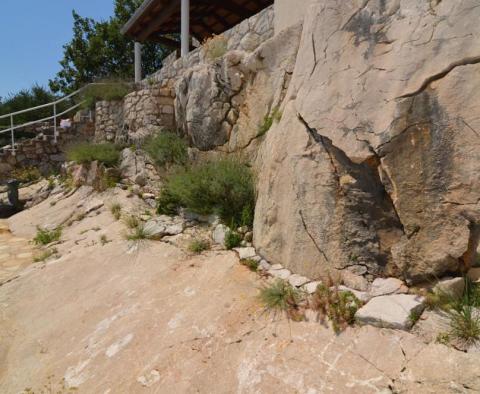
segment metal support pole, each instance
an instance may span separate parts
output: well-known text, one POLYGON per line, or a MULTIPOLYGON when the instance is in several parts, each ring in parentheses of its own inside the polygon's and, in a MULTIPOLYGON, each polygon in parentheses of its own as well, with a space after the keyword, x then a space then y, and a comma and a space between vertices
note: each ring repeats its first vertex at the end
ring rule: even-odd
POLYGON ((181 5, 181 56, 184 57, 188 55, 190 46, 190 0, 182 0, 181 5))
POLYGON ((134 57, 135 77, 135 83, 137 83, 141 82, 142 78, 142 53, 141 55, 142 48, 142 44, 138 42, 135 42, 134 47, 134 57))
POLYGON ((11 133, 11 139, 12 151, 12 155, 15 156, 15 147, 14 130, 13 115, 10 115, 11 133))
POLYGON ((54 142, 56 145, 57 141, 57 113, 56 104, 55 102, 53 106, 54 110, 54 142))

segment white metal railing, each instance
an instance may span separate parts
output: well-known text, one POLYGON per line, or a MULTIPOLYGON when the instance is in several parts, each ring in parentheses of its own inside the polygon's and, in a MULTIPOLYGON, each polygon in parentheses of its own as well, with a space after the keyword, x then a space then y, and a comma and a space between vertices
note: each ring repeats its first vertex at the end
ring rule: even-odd
POLYGON ((101 83, 92 83, 64 97, 53 102, 4 115, 0 115, 0 120, 8 118, 10 119, 10 127, 0 130, 0 135, 3 134, 10 133, 11 141, 11 150, 13 155, 15 155, 15 130, 21 129, 36 124, 53 120, 54 135, 54 142, 57 143, 58 134, 57 123, 58 118, 80 107, 85 101, 83 101, 70 107, 66 110, 60 113, 57 113, 57 105, 77 95, 87 88, 92 85, 104 85, 101 83), (14 124, 14 116, 50 107, 53 107, 53 115, 51 116, 17 125, 14 124))

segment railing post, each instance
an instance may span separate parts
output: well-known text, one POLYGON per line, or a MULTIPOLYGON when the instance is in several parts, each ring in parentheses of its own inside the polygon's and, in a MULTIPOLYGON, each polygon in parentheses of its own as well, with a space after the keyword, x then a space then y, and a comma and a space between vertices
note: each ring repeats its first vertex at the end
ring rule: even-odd
POLYGON ((13 115, 10 115, 11 133, 11 137, 12 151, 12 155, 15 156, 15 147, 14 130, 13 115))
POLYGON ((53 106, 54 108, 54 142, 56 145, 57 141, 57 113, 56 104, 55 102, 53 106))

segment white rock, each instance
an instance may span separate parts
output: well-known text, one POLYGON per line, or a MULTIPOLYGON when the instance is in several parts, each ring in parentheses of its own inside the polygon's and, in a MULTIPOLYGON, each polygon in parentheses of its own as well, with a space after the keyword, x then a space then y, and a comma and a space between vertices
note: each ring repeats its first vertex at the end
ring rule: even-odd
POLYGON ((259 263, 261 263, 259 262, 263 259, 259 256, 257 255, 253 257, 250 259, 256 262, 259 263))
POLYGON ((418 315, 422 313, 424 308, 424 301, 423 297, 414 295, 398 294, 393 295, 379 296, 372 299, 364 306, 358 310, 355 316, 356 320, 362 324, 368 324, 379 327, 407 330, 413 325, 413 321, 411 320, 412 314, 418 315))
POLYGON ((254 248, 252 247, 247 247, 243 248, 236 248, 232 249, 235 250, 238 254, 240 259, 248 259, 253 257, 256 256, 256 252, 254 248))
POLYGON ((178 222, 166 226, 165 229, 165 234, 168 235, 176 235, 180 234, 184 231, 185 227, 185 223, 183 222, 178 222))
POLYGON ((308 283, 303 286, 304 290, 309 294, 311 294, 315 293, 318 286, 319 285, 323 283, 320 281, 314 281, 309 283, 308 283))
POLYGON ((370 290, 370 297, 376 297, 384 295, 395 294, 403 294, 408 292, 408 287, 404 283, 404 282, 398 279, 394 278, 378 278, 373 281, 370 290))
POLYGON ((92 199, 94 200, 89 201, 85 207, 85 214, 87 214, 94 211, 99 209, 99 208, 103 207, 104 203, 103 201, 96 199, 92 199))
POLYGON ((366 291, 368 288, 368 284, 369 286, 367 279, 362 276, 353 274, 352 272, 345 270, 342 273, 342 280, 343 282, 347 287, 355 289, 361 291, 366 291))
POLYGON ((215 228, 212 233, 212 238, 215 243, 224 246, 225 242, 225 237, 229 230, 228 227, 222 224, 218 224, 215 228))
POLYGON ((266 261, 267 260, 262 259, 259 264, 258 268, 261 270, 266 271, 270 270, 272 266, 266 261))
POLYGON ((155 199, 155 194, 151 193, 144 193, 143 192, 142 197, 144 200, 151 199, 155 199))
POLYGON ((461 277, 457 277, 455 278, 450 278, 441 280, 433 287, 433 292, 439 294, 445 294, 449 295, 453 297, 462 297, 465 287, 465 280, 461 277))
POLYGON ((285 280, 289 278, 291 275, 291 271, 290 271, 286 269, 276 270, 271 269, 268 271, 273 277, 285 280))
POLYGON ((337 288, 341 291, 348 291, 355 295, 356 298, 364 303, 368 302, 371 298, 370 294, 367 292, 360 291, 346 287, 346 286, 341 285, 337 288))
POLYGON ((283 266, 280 264, 275 264, 271 266, 271 269, 274 270, 278 270, 283 269, 283 266))
POLYGON ((305 284, 309 282, 309 279, 305 277, 301 276, 297 274, 292 274, 288 279, 289 282, 292 286, 296 287, 300 287, 305 284))

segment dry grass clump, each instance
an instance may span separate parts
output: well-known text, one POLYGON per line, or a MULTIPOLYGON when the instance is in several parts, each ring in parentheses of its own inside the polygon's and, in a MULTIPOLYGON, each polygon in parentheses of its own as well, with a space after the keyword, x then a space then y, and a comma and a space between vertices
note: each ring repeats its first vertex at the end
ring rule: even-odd
POLYGON ((275 317, 279 314, 285 313, 288 319, 295 321, 301 321, 305 319, 303 303, 304 299, 304 294, 284 280, 279 279, 270 285, 262 287, 258 297, 266 312, 272 313, 275 317))

